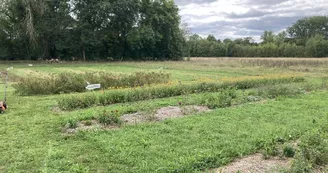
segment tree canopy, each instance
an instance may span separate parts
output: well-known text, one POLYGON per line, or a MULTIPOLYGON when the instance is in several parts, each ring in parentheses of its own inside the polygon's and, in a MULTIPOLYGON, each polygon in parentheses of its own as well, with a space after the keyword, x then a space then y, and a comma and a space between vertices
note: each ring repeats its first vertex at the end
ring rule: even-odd
POLYGON ((227 38, 221 40, 210 34, 205 38, 191 33, 186 24, 181 24, 177 6, 173 0, 102 0, 98 1, 84 0, 53 0, 49 1, 39 0, 0 0, 0 60, 29 60, 59 58, 63 60, 170 60, 180 60, 183 56, 205 57, 328 57, 328 16, 314 16, 301 19, 280 33, 275 33, 271 31, 264 31, 261 37, 262 42, 256 43, 252 37, 239 38, 234 40, 227 38))
POLYGON ((36 0, 1 0, 1 7, 5 6, 8 8, 1 8, 0 23, 0 59, 38 59, 59 58, 69 60, 73 58, 82 60, 111 59, 166 59, 177 60, 182 58, 185 44, 185 39, 180 28, 180 17, 178 14, 178 9, 173 0, 105 0, 98 1, 82 0, 54 0, 50 1, 36 0))
POLYGON ((193 35, 188 39, 187 44, 190 51, 188 55, 192 57, 220 57, 224 56, 229 57, 328 57, 328 17, 324 16, 314 16, 301 19, 284 31, 276 34, 272 31, 264 31, 261 37, 262 42, 256 44, 251 37, 240 38, 233 40, 227 38, 222 41, 224 42, 215 42, 212 40, 217 39, 212 35, 210 35, 205 39, 196 34, 193 35))

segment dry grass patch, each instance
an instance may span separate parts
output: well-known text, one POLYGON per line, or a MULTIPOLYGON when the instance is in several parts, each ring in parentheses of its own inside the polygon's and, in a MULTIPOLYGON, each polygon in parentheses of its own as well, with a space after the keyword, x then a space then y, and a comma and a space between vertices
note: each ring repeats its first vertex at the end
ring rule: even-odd
POLYGON ((299 66, 314 67, 323 66, 327 66, 328 64, 328 58, 204 58, 198 57, 200 58, 191 58, 191 61, 194 62, 207 64, 210 63, 213 65, 232 66, 255 66, 274 67, 272 68, 278 67, 287 68, 285 67, 299 66))

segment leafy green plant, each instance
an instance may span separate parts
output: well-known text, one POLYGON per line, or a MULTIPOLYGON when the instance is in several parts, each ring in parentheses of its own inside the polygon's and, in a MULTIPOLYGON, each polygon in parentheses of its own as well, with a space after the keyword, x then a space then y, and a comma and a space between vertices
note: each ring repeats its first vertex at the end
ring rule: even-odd
POLYGON ((278 156, 279 154, 279 149, 277 143, 266 143, 263 149, 262 148, 262 152, 264 159, 268 159, 272 156, 278 156))
POLYGON ((122 122, 116 112, 112 111, 113 112, 108 112, 104 111, 102 115, 100 115, 97 119, 99 122, 100 123, 104 125, 121 125, 122 123, 122 122))
POLYGON ((211 109, 218 108, 228 107, 231 106, 232 102, 233 99, 236 98, 236 90, 234 89, 226 89, 228 90, 223 90, 217 94, 213 95, 214 94, 210 94, 206 95, 204 99, 202 104, 206 105, 207 106, 211 109))
POLYGON ((283 149, 283 153, 285 157, 287 157, 291 158, 295 156, 295 150, 292 146, 288 145, 286 145, 283 149))
POLYGON ((78 124, 78 121, 77 121, 73 119, 69 119, 66 124, 66 127, 72 129, 73 129, 77 128, 78 124))
POLYGON ((298 153, 296 155, 295 161, 292 166, 292 172, 298 173, 299 172, 309 172, 313 169, 318 166, 323 166, 327 164, 328 162, 328 131, 324 125, 323 127, 316 129, 314 129, 308 132, 301 138, 301 142, 299 145, 300 148, 298 153))

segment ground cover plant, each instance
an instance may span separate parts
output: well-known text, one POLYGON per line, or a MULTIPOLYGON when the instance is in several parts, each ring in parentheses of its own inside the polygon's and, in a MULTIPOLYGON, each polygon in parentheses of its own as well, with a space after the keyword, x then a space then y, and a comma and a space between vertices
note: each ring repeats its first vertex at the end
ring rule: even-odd
MULTIPOLYGON (((0 172, 202 172, 223 166, 238 158, 257 153, 266 153, 268 157, 275 154, 275 144, 285 141, 279 154, 291 157, 294 161, 289 172, 303 172, 326 167, 326 126, 328 122, 327 93, 327 63, 301 64, 269 66, 264 64, 240 63, 241 59, 191 59, 190 61, 174 62, 133 62, 64 64, 35 64, 30 68, 26 63, 10 64, 0 64, 0 70, 13 66, 13 70, 9 71, 10 76, 24 77, 25 73, 29 72, 39 75, 59 74, 65 72, 83 73, 87 71, 117 74, 133 74, 140 71, 153 71, 171 74, 170 82, 149 87, 141 87, 134 89, 122 89, 112 88, 108 90, 85 93, 22 96, 15 94, 16 90, 13 86, 16 82, 11 80, 7 95, 8 111, 0 116, 0 172), (230 84, 218 90, 199 92, 189 92, 174 96, 169 92, 168 97, 133 100, 136 95, 131 95, 131 102, 89 106, 85 109, 64 110, 59 107, 58 101, 83 95, 95 95, 100 98, 109 93, 132 91, 140 95, 147 88, 167 88, 180 86, 202 86, 201 83, 213 83, 217 81, 230 84), (191 113, 180 118, 146 122, 132 125, 125 125, 118 118, 125 114, 140 112, 151 112, 167 106, 185 107, 189 105, 201 105, 212 107, 211 111, 198 114, 191 113), (102 122, 104 127, 118 124, 120 128, 83 130, 68 135, 61 130, 66 127, 74 129, 82 123, 92 126, 94 120, 102 122), (273 78, 281 78, 287 82, 269 82, 273 78), (296 141, 299 146, 287 145, 296 141), (231 85, 245 80, 250 82, 243 82, 239 85, 231 85), (303 80, 295 82, 298 78, 303 80)), ((283 59, 280 61, 299 61, 296 59, 283 59)), ((0 98, 4 95, 0 84, 0 98)), ((263 60, 250 58, 249 62, 263 60)))

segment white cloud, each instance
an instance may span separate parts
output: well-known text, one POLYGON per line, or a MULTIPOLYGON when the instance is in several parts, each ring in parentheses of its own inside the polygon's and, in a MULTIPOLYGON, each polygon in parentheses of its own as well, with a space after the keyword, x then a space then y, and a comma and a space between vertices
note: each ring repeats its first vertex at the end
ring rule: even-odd
POLYGON ((259 39, 264 30, 271 30, 275 32, 279 32, 291 25, 299 19, 309 16, 320 15, 328 15, 328 0, 232 0, 228 1, 224 0, 176 0, 176 2, 179 6, 183 22, 188 23, 189 26, 192 32, 197 33, 204 36, 209 34, 213 34, 218 38, 223 39, 228 37, 233 38, 247 37, 250 36, 257 40, 259 39))

